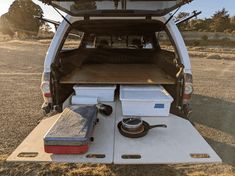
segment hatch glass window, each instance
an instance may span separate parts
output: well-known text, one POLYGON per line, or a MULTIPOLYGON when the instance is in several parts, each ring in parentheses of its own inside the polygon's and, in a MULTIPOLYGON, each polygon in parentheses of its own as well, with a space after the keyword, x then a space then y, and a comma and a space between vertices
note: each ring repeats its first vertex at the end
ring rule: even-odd
POLYGON ((114 49, 154 49, 152 36, 144 35, 120 35, 122 36, 114 35, 110 36, 102 35, 89 34, 84 37, 84 38, 82 46, 84 48, 98 48, 109 49, 107 48, 114 49))
POLYGON ((83 32, 80 31, 75 29, 72 29, 68 34, 65 39, 62 49, 63 50, 69 50, 78 49, 80 46, 81 40, 83 36, 83 32))
POLYGON ((158 40, 159 44, 161 47, 161 49, 163 49, 171 51, 175 51, 175 48, 173 42, 170 38, 167 32, 166 31, 162 31, 157 33, 156 32, 156 36, 158 40))
MULTIPOLYGON (((110 10, 141 10, 148 11, 148 10, 153 11, 169 9, 175 10, 174 9, 178 7, 173 8, 175 6, 181 2, 181 0, 160 0, 162 1, 156 0, 79 0, 75 1, 65 0, 55 1, 52 0, 52 5, 70 14, 76 15, 83 12, 88 11, 110 10)), ((163 15, 165 14, 160 14, 163 15)))

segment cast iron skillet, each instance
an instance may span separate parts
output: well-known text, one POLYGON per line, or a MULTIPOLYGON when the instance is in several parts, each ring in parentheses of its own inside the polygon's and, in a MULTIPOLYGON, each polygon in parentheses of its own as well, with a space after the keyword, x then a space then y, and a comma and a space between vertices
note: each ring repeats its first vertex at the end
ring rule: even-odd
POLYGON ((126 128, 123 128, 122 123, 122 122, 121 120, 118 124, 118 126, 117 126, 119 130, 120 134, 126 137, 133 138, 139 138, 144 136, 147 135, 150 129, 159 127, 166 128, 167 128, 167 125, 163 124, 155 125, 150 125, 145 121, 143 121, 142 126, 142 128, 140 128, 136 131, 128 131, 124 129, 126 128))

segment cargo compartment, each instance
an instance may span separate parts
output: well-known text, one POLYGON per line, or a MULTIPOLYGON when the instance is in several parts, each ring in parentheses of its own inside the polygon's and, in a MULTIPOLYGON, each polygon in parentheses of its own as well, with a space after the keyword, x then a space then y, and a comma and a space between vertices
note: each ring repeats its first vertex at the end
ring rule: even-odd
MULTIPOLYGON (((74 91, 73 86, 78 84, 82 86, 109 85, 162 85, 177 102, 177 107, 180 104, 178 95, 179 90, 181 87, 177 85, 179 77, 176 76, 181 74, 183 69, 176 52, 162 48, 157 38, 156 33, 165 29, 164 23, 157 20, 105 20, 87 20, 75 22, 72 26, 72 30, 82 31, 83 37, 78 48, 70 50, 61 50, 56 59, 52 67, 56 79, 55 81, 57 85, 54 91, 55 103, 60 106, 74 91)), ((92 91, 90 91, 90 97, 92 97, 92 91)), ((99 101, 106 101, 104 98, 99 101)))

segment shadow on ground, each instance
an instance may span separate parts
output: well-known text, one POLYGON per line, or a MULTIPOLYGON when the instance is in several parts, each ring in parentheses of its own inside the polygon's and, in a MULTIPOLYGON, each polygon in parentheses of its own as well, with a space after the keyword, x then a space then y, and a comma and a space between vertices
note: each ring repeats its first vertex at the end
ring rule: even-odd
POLYGON ((193 98, 193 105, 192 103, 193 109, 192 120, 195 122, 206 125, 206 126, 214 128, 234 136, 235 138, 235 104, 234 102, 230 102, 219 99, 214 98, 200 95, 194 95, 193 98))
POLYGON ((214 140, 207 138, 205 138, 206 140, 212 147, 222 159, 223 162, 227 164, 231 165, 235 167, 235 147, 224 143, 218 142, 214 140))
POLYGON ((203 129, 198 129, 215 151, 217 152, 222 159, 224 163, 229 164, 235 166, 235 103, 215 98, 199 95, 194 95, 193 98, 193 105, 192 103, 193 108, 192 121, 207 127, 204 128, 206 136, 203 135, 204 134, 203 129))

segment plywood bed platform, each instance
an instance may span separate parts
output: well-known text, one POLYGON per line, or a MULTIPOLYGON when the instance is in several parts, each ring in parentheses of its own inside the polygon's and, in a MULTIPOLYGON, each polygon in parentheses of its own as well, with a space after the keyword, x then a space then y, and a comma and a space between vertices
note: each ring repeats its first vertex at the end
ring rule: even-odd
POLYGON ((88 64, 84 65, 80 68, 75 69, 73 72, 61 78, 60 83, 69 84, 73 84, 77 83, 84 84, 90 83, 88 84, 175 84, 176 80, 169 75, 164 72, 161 68, 154 64, 88 64))

